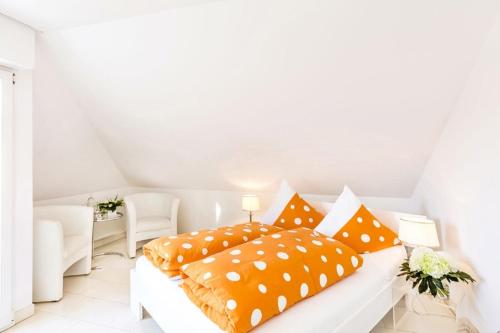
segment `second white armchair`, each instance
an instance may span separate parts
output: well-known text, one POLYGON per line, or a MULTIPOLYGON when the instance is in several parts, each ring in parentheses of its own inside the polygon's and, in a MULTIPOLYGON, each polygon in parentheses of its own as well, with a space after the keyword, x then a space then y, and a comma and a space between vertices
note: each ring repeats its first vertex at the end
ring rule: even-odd
POLYGON ((59 301, 63 296, 63 276, 82 275, 89 274, 91 270, 92 246, 93 209, 84 206, 45 206, 34 208, 34 237, 33 260, 33 302, 59 301))
POLYGON ((172 195, 165 193, 138 193, 129 195, 124 198, 127 218, 127 243, 128 255, 132 258, 136 256, 137 242, 167 235, 177 235, 177 219, 180 200, 172 195))

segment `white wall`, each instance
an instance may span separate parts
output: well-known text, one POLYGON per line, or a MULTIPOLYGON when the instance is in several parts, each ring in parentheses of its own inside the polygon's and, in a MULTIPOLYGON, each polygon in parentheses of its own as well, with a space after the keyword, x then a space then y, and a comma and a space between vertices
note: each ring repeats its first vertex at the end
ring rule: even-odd
MULTIPOLYGON (((251 192, 194 190, 172 189, 156 189, 156 191, 161 191, 171 193, 179 197, 181 201, 179 216, 180 222, 179 231, 184 232, 221 225, 228 225, 248 220, 248 214, 241 210, 241 195, 250 193, 258 195, 261 201, 262 208, 260 213, 264 212, 270 204, 274 196, 274 192, 251 192)), ((417 208, 414 203, 410 198, 392 198, 362 197, 361 199, 370 207, 375 208, 413 213, 418 213, 417 208)), ((328 201, 332 202, 336 199, 337 195, 313 195, 303 194, 304 198, 313 201, 328 201)), ((136 188, 135 191, 140 192, 155 191, 155 189, 140 188, 136 188)), ((260 215, 256 214, 256 220, 260 215)))
POLYGON ((33 227, 32 210, 33 198, 32 193, 33 185, 32 152, 32 71, 34 62, 35 32, 25 26, 0 15, 0 65, 11 68, 16 74, 16 84, 14 88, 14 123, 13 134, 14 138, 13 155, 13 191, 12 195, 14 208, 13 233, 13 284, 12 288, 13 296, 13 308, 16 320, 21 320, 33 313, 32 296, 32 233, 33 227))
POLYGON ((34 130, 34 199, 45 199, 101 190, 127 185, 121 173, 95 133, 94 127, 84 115, 79 106, 74 100, 71 91, 60 77, 59 69, 53 66, 42 39, 37 38, 37 66, 34 72, 34 116, 33 120, 34 130))
POLYGON ((498 215, 500 199, 500 22, 498 20, 483 48, 479 59, 451 116, 439 142, 423 174, 414 197, 420 200, 425 213, 440 222, 444 248, 470 264, 479 275, 479 282, 470 300, 471 304, 467 314, 482 332, 490 333, 500 330, 499 302, 500 298, 500 268, 498 264, 498 248, 500 233, 500 225, 498 215))
MULTIPOLYGON (((249 192, 170 189, 127 187, 91 193, 96 200, 103 200, 112 197, 116 194, 125 195, 129 193, 158 191, 172 193, 181 199, 179 214, 179 232, 185 232, 222 225, 228 225, 247 220, 249 215, 241 210, 241 195, 249 192)), ((410 213, 420 213, 413 200, 409 198, 401 198, 363 197, 362 199, 369 207, 410 213)), ((70 204, 85 205, 89 194, 84 194, 39 201, 35 201, 35 206, 58 204, 70 204)), ((265 211, 274 196, 274 192, 250 192, 259 195, 261 202, 262 209, 261 213, 265 211)), ((306 199, 314 201, 328 201, 332 202, 336 199, 336 195, 303 195, 306 199)), ((97 225, 96 230, 96 239, 111 231, 108 227, 97 225)), ((111 227, 118 232, 124 231, 123 221, 114 223, 111 227)))
POLYGON ((32 69, 34 65, 35 54, 34 50, 35 46, 34 41, 35 37, 32 29, 9 18, 1 14, 0 15, 0 64, 7 67, 19 69, 32 69))

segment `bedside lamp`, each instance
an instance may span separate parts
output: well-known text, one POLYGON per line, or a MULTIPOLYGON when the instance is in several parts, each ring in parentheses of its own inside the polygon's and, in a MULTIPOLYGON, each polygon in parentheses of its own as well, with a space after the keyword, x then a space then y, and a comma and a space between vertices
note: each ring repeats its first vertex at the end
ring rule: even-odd
POLYGON ((405 218, 401 218, 399 226, 399 234, 398 236, 401 241, 403 241, 404 245, 408 247, 416 247, 420 246, 434 248, 439 247, 439 241, 436 228, 436 225, 434 221, 425 219, 417 219, 413 220, 405 218))
POLYGON ((259 198, 255 195, 243 195, 242 198, 242 210, 245 211, 249 212, 250 223, 251 221, 252 223, 252 216, 253 212, 257 211, 260 209, 260 205, 259 198))

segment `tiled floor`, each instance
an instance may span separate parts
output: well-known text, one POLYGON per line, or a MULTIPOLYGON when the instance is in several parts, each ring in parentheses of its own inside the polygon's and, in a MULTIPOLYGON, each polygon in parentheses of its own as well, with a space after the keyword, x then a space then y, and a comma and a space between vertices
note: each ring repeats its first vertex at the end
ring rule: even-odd
MULTIPOLYGON (((40 303, 35 305, 35 315, 6 331, 8 333, 48 333, 65 332, 78 333, 82 332, 91 333, 146 332, 150 333, 162 332, 152 319, 148 318, 140 322, 136 321, 129 309, 129 282, 130 268, 134 267, 135 260, 113 256, 104 256, 95 258, 93 265, 103 266, 102 270, 93 270, 89 276, 68 277, 64 279, 64 297, 60 302, 40 303)), ((123 240, 98 248, 95 252, 110 251, 126 252, 125 244, 123 240)))
MULTIPOLYGON (((105 256, 94 259, 94 265, 104 266, 102 270, 93 271, 89 276, 70 277, 64 279, 64 298, 58 302, 35 304, 35 315, 6 331, 8 333, 54 333, 59 332, 88 333, 146 332, 151 333, 162 332, 152 319, 148 318, 139 322, 134 319, 128 306, 129 296, 129 271, 135 264, 135 260, 113 256, 105 256)), ((404 308, 399 308, 401 313, 405 313, 399 322, 397 330, 392 329, 392 312, 388 313, 371 333, 435 333, 455 332, 454 320, 448 318, 436 316, 428 316, 422 317, 410 312, 406 312, 404 308)), ((121 240, 100 248, 95 252, 108 251, 117 251, 125 253, 125 242, 121 240)))

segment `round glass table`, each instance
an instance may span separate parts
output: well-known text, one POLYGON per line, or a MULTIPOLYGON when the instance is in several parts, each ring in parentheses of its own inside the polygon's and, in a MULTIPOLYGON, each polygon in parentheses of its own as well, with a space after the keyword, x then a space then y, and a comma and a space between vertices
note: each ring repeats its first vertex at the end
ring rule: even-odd
MULTIPOLYGON (((122 218, 123 217, 123 213, 118 212, 113 216, 108 216, 102 217, 98 215, 94 217, 92 232, 92 258, 95 258, 100 256, 111 255, 115 255, 123 257, 125 257, 124 253, 112 251, 107 251, 103 252, 95 253, 95 249, 94 242, 95 244, 94 235, 94 228, 96 223, 100 224, 118 220, 122 218)), ((101 266, 94 266, 93 265, 92 270, 98 270, 104 268, 101 266)))

